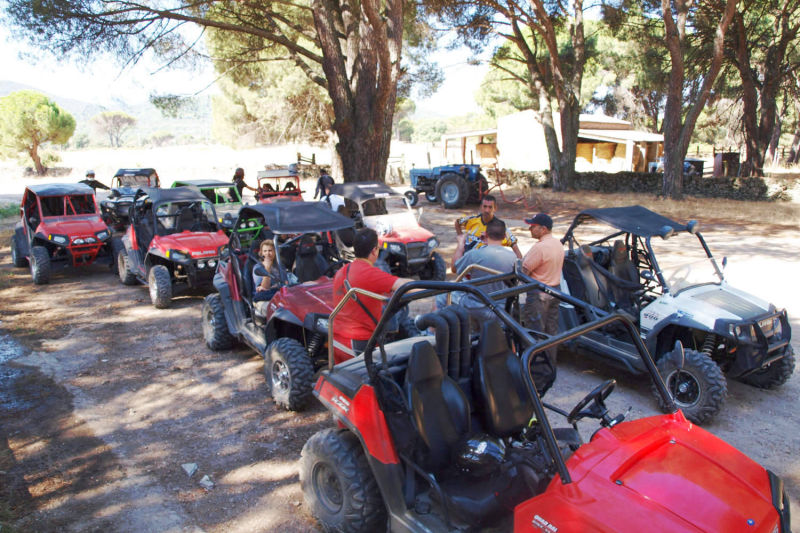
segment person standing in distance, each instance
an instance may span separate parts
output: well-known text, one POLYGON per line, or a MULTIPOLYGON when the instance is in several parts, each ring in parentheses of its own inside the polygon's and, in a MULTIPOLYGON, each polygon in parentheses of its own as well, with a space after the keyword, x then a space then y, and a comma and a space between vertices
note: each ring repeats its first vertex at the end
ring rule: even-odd
MULTIPOLYGON (((335 275, 333 285, 334 301, 339 302, 351 288, 359 288, 382 295, 389 295, 403 285, 413 280, 398 277, 384 271, 374 265, 379 256, 378 235, 372 228, 363 228, 356 233, 354 241, 355 260, 339 270, 335 275)), ((380 319, 384 302, 364 295, 353 295, 336 316, 334 322, 334 347, 352 358, 362 352, 380 319)), ((339 356, 335 362, 340 362, 339 356)))
POLYGON ((251 187, 245 183, 244 178, 244 168, 237 168, 233 176, 232 181, 238 193, 240 198, 242 198, 243 190, 246 188, 255 192, 257 192, 256 188, 251 187))
MULTIPOLYGON (((526 219, 532 237, 537 240, 525 255, 522 261, 522 269, 523 273, 552 288, 559 289, 564 258, 563 244, 551 234, 553 222, 551 217, 544 213, 540 213, 526 219)), ((526 300, 521 313, 524 326, 551 336, 558 333, 558 315, 559 300, 539 290, 534 290, 527 293, 526 300)), ((556 348, 547 349, 546 356, 555 371, 557 352, 556 348)), ((537 389, 544 393, 538 382, 537 389)))
MULTIPOLYGON (((482 198, 479 214, 463 217, 456 220, 454 224, 457 236, 466 234, 464 252, 467 252, 476 247, 480 247, 484 246, 486 227, 489 222, 494 219, 497 208, 496 198, 491 195, 487 195, 482 198)), ((511 248, 515 254, 517 258, 523 257, 517 245, 517 239, 507 230, 506 235, 502 242, 503 245, 511 248)))

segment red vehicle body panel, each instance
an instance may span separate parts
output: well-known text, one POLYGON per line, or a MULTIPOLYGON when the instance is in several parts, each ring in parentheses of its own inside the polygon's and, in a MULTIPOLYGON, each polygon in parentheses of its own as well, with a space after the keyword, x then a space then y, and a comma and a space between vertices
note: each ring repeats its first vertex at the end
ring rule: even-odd
POLYGON ((425 242, 435 235, 428 230, 421 227, 399 227, 384 235, 379 235, 379 244, 382 246, 384 242, 398 242, 402 243, 417 242, 425 242))
POLYGON ((100 250, 106 243, 97 239, 94 243, 74 244, 75 239, 96 238, 97 233, 105 230, 110 232, 107 226, 99 215, 69 215, 67 216, 44 217, 35 232, 48 237, 52 235, 62 235, 67 237, 69 242, 66 247, 72 257, 72 266, 92 263, 100 250))
POLYGON ((150 248, 156 248, 165 252, 168 250, 175 250, 185 252, 191 255, 192 258, 199 259, 206 257, 214 257, 218 255, 219 248, 228 243, 229 239, 222 230, 215 232, 191 232, 187 231, 163 236, 155 236, 150 244, 150 248))
POLYGON ((399 460, 384 415, 377 403, 374 389, 367 384, 360 387, 354 398, 349 398, 328 381, 320 377, 315 386, 315 393, 320 400, 331 408, 331 411, 338 412, 350 425, 358 430, 363 440, 367 451, 372 457, 385 464, 398 464, 399 460))
POLYGON ((543 494, 518 505, 515 510, 514 530, 518 532, 659 531, 696 531, 719 532, 725 531, 772 532, 778 523, 778 513, 772 505, 769 481, 764 469, 739 451, 710 433, 690 423, 679 413, 645 418, 599 431, 594 439, 574 453, 566 463, 574 482, 565 486, 557 475, 543 494))

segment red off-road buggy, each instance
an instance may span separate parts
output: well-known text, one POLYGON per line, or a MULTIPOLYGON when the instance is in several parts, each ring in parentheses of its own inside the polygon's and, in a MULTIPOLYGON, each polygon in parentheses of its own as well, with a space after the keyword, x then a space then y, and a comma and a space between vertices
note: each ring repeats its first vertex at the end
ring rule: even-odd
MULTIPOLYGON (((392 296, 363 356, 324 369, 313 392, 335 417, 339 427, 318 432, 303 447, 299 476, 307 505, 327 531, 517 531, 521 532, 654 531, 730 531, 789 532, 789 502, 781 479, 726 443, 688 421, 676 407, 634 325, 621 313, 607 316, 549 338, 525 329, 494 301, 538 287, 554 295, 560 294, 533 282, 488 295, 470 284, 415 281, 404 286, 392 296), (612 379, 599 385, 569 411, 544 403, 536 387, 535 370, 543 363, 537 354, 577 336, 604 327, 626 329, 670 414, 624 422, 624 415, 611 416, 604 402, 616 384, 612 379), (388 344, 383 337, 387 315, 400 306, 431 293, 465 289, 484 301, 497 317, 472 332, 456 306, 417 319, 436 328, 437 338, 419 337, 388 344), (575 422, 588 416, 601 422, 587 443, 582 440, 575 422), (566 417, 566 428, 553 428, 550 413, 566 417), (412 294, 407 291, 421 288, 430 290, 412 294)), ((583 303, 566 296, 567 303, 584 307, 583 303)))
POLYGON ((273 204, 255 204, 241 209, 228 245, 221 256, 213 284, 217 292, 206 297, 203 307, 203 331, 206 344, 214 350, 228 349, 238 339, 264 356, 266 378, 275 402, 286 409, 298 410, 310 399, 313 371, 326 363, 327 315, 334 306, 332 275, 342 262, 328 232, 352 230, 353 221, 330 210, 317 202, 277 202, 273 204), (258 315, 254 301, 253 270, 259 263, 258 250, 264 238, 273 240, 284 285, 270 300, 264 317, 258 315))
POLYGON ((114 268, 114 249, 122 244, 116 240, 112 241, 110 231, 100 216, 92 187, 84 184, 45 184, 29 186, 24 192, 21 207, 21 220, 16 223, 11 242, 12 262, 17 267, 24 267, 29 264, 34 284, 48 284, 53 267, 84 266, 99 261, 106 261, 114 268))
POLYGON ((369 227, 379 233, 380 259, 389 265, 392 274, 403 277, 417 276, 421 279, 430 280, 444 280, 446 275, 446 263, 436 250, 440 242, 433 233, 419 225, 418 218, 420 211, 414 212, 407 203, 406 197, 385 184, 377 182, 351 182, 333 185, 331 193, 343 197, 347 211, 356 221, 356 228, 369 227))
POLYGON ((201 287, 210 285, 217 265, 219 249, 227 243, 228 238, 220 227, 212 204, 195 188, 180 187, 167 189, 141 189, 136 193, 129 213, 130 225, 122 239, 124 246, 117 254, 120 281, 127 285, 147 283, 153 305, 158 308, 170 307, 175 284, 184 284, 190 287, 201 287))
POLYGON ((270 203, 278 201, 290 201, 299 202, 303 201, 302 192, 300 185, 300 180, 297 171, 290 166, 284 169, 273 169, 258 171, 257 175, 258 183, 258 190, 256 194, 257 200, 262 203, 270 203))

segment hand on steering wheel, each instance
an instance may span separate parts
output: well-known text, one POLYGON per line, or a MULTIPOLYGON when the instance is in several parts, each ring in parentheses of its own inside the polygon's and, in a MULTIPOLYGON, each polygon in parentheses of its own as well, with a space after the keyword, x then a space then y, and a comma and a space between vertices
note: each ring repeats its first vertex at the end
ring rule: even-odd
POLYGON ((605 404, 605 400, 615 388, 616 382, 613 378, 599 385, 582 399, 571 411, 567 418, 568 424, 573 424, 587 416, 600 419, 602 424, 605 425, 611 421, 608 417, 608 410, 605 404), (592 402, 594 403, 590 408, 584 411, 585 408, 592 402))

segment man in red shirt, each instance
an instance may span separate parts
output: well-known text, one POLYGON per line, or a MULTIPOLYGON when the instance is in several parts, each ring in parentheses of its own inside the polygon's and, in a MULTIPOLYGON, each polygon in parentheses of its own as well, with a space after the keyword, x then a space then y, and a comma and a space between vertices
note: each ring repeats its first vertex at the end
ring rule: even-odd
MULTIPOLYGON (((354 242, 354 251, 356 258, 353 262, 338 271, 335 276, 333 285, 334 301, 339 302, 350 288, 360 288, 378 294, 387 296, 412 279, 397 277, 374 266, 379 254, 378 239, 377 233, 373 229, 363 228, 357 232, 354 242)), ((361 353, 369 340, 382 313, 383 301, 361 294, 346 303, 334 319, 334 346, 337 351, 353 357, 361 353)), ((337 353, 336 362, 342 360, 337 353)))

